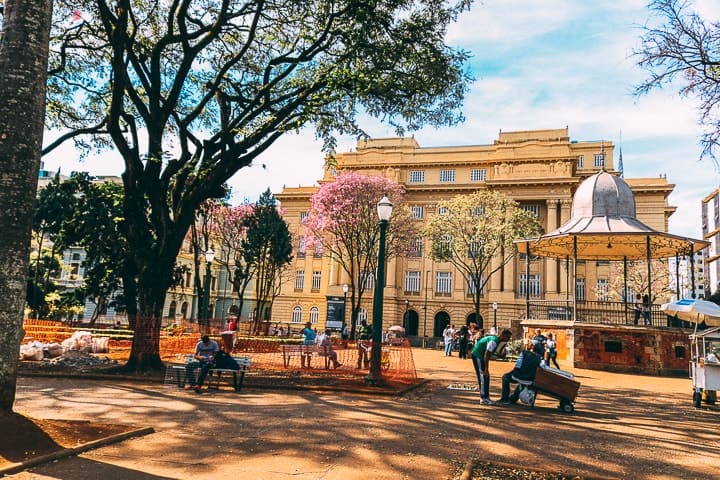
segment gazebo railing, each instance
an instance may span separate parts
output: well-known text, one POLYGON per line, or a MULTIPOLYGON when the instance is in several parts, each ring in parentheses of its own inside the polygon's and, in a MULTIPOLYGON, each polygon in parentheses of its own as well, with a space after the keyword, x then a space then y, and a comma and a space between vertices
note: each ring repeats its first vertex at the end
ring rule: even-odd
MULTIPOLYGON (((577 301, 577 322, 616 325, 634 325, 634 308, 632 302, 593 301, 577 301)), ((534 299, 529 301, 530 309, 530 319, 548 321, 573 320, 573 304, 571 300, 542 300, 534 299)), ((673 327, 692 328, 688 322, 680 321, 673 317, 669 317, 660 309, 660 305, 651 305, 650 314, 650 327, 673 327)), ((645 325, 644 318, 641 314, 637 324, 641 326, 645 325)))

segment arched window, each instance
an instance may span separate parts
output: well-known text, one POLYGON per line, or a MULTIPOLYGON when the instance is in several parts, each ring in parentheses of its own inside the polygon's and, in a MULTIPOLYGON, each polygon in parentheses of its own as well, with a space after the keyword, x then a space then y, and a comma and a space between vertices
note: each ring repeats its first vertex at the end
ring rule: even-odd
POLYGON ((363 320, 367 321, 368 319, 368 315, 367 310, 363 309, 365 308, 360 307, 358 311, 358 319, 357 317, 358 322, 361 322, 363 320))
POLYGON ((313 307, 310 309, 309 316, 309 321, 313 324, 317 324, 319 321, 319 311, 318 307, 313 307))
POLYGON ((302 308, 299 306, 295 306, 292 311, 292 323, 302 323, 302 308))
POLYGON ((174 318, 176 315, 177 304, 176 301, 172 300, 170 304, 168 313, 168 317, 174 318))
POLYGON ((183 319, 186 319, 187 317, 188 306, 188 302, 183 302, 181 306, 181 315, 183 319))

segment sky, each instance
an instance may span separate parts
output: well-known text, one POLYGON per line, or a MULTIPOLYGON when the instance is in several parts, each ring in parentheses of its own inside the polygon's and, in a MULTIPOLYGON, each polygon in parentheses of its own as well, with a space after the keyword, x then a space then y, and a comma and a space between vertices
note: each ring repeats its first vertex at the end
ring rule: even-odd
MULTIPOLYGON (((542 0, 476 0, 470 12, 466 12, 448 32, 447 44, 471 52, 470 69, 474 79, 462 110, 467 120, 458 126, 440 129, 426 128, 413 134, 421 147, 492 144, 500 130, 511 131, 568 127, 571 141, 609 140, 615 144, 615 166, 620 145, 623 153, 624 174, 626 178, 667 176, 667 181, 676 186, 668 201, 678 209, 670 219, 670 233, 702 239, 700 207, 702 199, 720 185, 720 175, 711 160, 701 160, 699 140, 702 130, 698 123, 697 102, 691 97, 678 97, 675 89, 658 90, 639 98, 632 96, 633 88, 648 75, 636 65, 632 52, 640 46, 641 26, 654 21, 645 0, 542 0)), ((282 137, 251 167, 243 169, 232 178, 233 202, 255 201, 266 188, 278 194, 284 186, 314 186, 322 176, 324 154, 311 129, 282 137)), ((63 174, 82 169, 96 175, 118 175, 123 171, 121 162, 95 158, 78 163, 71 152, 61 150, 44 159, 46 170, 62 169, 63 174)), ((707 20, 720 20, 720 2, 713 0, 693 0, 691 6, 707 20)), ((393 130, 371 120, 362 126, 374 137, 395 137, 393 130)), ((338 152, 350 151, 356 147, 355 138, 339 138, 338 152)))

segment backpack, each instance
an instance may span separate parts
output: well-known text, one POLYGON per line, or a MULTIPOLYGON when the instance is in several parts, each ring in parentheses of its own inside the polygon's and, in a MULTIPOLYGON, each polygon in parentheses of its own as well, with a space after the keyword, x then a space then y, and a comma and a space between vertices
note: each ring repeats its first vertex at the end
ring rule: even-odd
POLYGON ((225 351, 219 350, 215 355, 214 368, 222 369, 239 370, 240 368, 239 364, 229 355, 225 351))

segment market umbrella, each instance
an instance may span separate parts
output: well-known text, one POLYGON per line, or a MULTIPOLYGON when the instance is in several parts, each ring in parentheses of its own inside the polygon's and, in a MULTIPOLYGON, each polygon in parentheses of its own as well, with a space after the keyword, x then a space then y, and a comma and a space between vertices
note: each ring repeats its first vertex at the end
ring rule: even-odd
POLYGON ((709 326, 720 326, 720 305, 705 300, 697 299, 682 299, 674 302, 666 303, 661 306, 662 311, 671 316, 677 316, 679 319, 700 324, 704 322, 709 326))

